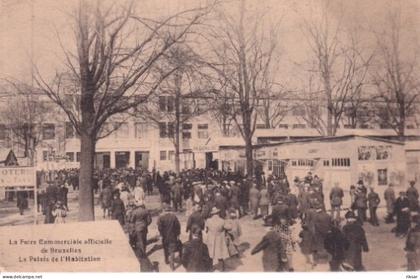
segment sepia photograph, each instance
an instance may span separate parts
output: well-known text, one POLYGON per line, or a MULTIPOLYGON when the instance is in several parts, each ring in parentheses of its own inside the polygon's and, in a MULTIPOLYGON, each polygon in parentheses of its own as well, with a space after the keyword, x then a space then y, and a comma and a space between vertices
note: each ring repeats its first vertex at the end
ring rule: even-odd
POLYGON ((88 272, 93 273, 186 272, 286 272, 307 277, 316 272, 419 272, 420 265, 420 0, 410 0, 0 0, 0 273, 88 272))

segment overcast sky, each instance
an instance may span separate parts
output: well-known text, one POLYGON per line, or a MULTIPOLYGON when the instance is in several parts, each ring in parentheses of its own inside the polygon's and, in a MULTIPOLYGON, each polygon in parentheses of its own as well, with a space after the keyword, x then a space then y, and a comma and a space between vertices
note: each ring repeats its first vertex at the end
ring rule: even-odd
MULTIPOLYGON (((34 62, 41 68, 52 73, 61 67, 62 55, 56 32, 57 29, 65 46, 74 47, 74 38, 69 28, 71 21, 69 15, 78 1, 68 0, 0 0, 0 76, 6 76, 24 79, 28 80, 30 71, 31 37, 33 41, 33 52, 34 62), (31 4, 33 8, 33 18, 31 21, 31 4)), ((250 13, 256 10, 265 11, 269 18, 268 23, 279 23, 278 19, 282 19, 279 27, 279 43, 281 56, 279 60, 281 64, 279 81, 289 83, 301 69, 301 65, 308 59, 309 52, 304 35, 301 29, 304 18, 311 18, 316 12, 322 0, 247 0, 247 7, 250 13)), ((410 19, 413 30, 420 26, 419 0, 404 0, 400 1, 386 0, 354 0, 348 1, 334 0, 329 12, 333 20, 342 20, 347 28, 357 27, 367 34, 373 29, 380 29, 384 27, 386 15, 392 7, 397 7, 401 2, 404 17, 410 19), (340 9, 342 4, 344 14, 340 9)), ((138 2, 142 15, 152 17, 164 16, 199 4, 198 0, 143 0, 138 2)), ((225 4, 226 7, 234 7, 237 3, 225 4)), ((368 35, 364 36, 370 40, 368 35)))

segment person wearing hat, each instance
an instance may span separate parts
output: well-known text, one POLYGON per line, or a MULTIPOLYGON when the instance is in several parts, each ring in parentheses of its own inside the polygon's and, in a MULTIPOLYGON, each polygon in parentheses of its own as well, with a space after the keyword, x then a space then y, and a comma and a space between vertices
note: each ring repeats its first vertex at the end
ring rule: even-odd
POLYGON ((409 205, 410 211, 415 212, 419 209, 419 195, 418 191, 415 186, 415 181, 410 181, 410 185, 406 192, 407 193, 407 197, 409 201, 409 205))
POLYGON ((256 219, 258 218, 259 203, 261 196, 260 192, 257 187, 257 185, 256 183, 252 183, 252 186, 249 192, 249 196, 251 211, 254 216, 253 218, 256 219))
POLYGON ((52 214, 54 217, 54 223, 65 223, 65 218, 67 214, 67 211, 62 201, 58 200, 60 201, 57 201, 52 212, 52 214))
POLYGON ((123 202, 120 197, 120 193, 118 190, 114 192, 110 210, 111 210, 111 216, 113 220, 118 220, 121 226, 124 226, 125 222, 125 216, 126 212, 125 211, 125 207, 123 202))
POLYGON ((143 201, 134 201, 134 207, 127 216, 128 224, 132 231, 129 231, 129 235, 135 246, 135 251, 138 258, 142 258, 146 257, 146 248, 147 242, 148 226, 152 223, 152 218, 150 212, 146 208, 143 201))
POLYGON ((410 214, 409 201, 408 199, 405 191, 400 191, 399 196, 395 202, 394 208, 394 212, 396 216, 396 220, 395 235, 398 237, 403 237, 407 234, 410 227, 410 214))
POLYGON ((239 201, 241 209, 242 215, 247 215, 249 210, 249 199, 250 187, 250 183, 248 179, 244 178, 240 183, 239 187, 240 189, 239 197, 239 201))
POLYGON ((340 271, 340 267, 345 258, 345 252, 349 246, 348 240, 344 236, 344 235, 340 229, 339 225, 339 221, 334 220, 324 240, 324 246, 325 250, 329 253, 331 257, 329 261, 330 271, 340 271))
POLYGON ((339 220, 340 218, 340 213, 344 195, 343 189, 340 187, 338 182, 335 182, 333 188, 331 189, 329 199, 330 197, 331 211, 331 215, 333 219, 335 219, 339 220))
POLYGON ((380 199, 378 194, 376 193, 372 187, 371 187, 367 198, 368 200, 368 204, 370 215, 370 223, 374 226, 379 226, 379 223, 376 211, 380 203, 380 199))
POLYGON ((387 224, 395 222, 394 221, 394 207, 396 199, 395 193, 393 188, 394 184, 390 183, 387 188, 384 192, 384 197, 386 204, 387 212, 387 216, 385 217, 385 221, 387 224))
POLYGON ((360 184, 360 180, 358 186, 356 190, 355 201, 355 208, 357 211, 357 216, 362 223, 366 221, 367 220, 366 213, 368 207, 367 202, 367 194, 363 187, 364 187, 363 184, 360 184))
POLYGON ((174 260, 175 254, 178 250, 179 241, 179 237, 181 230, 181 226, 179 221, 175 214, 171 212, 171 208, 169 204, 165 203, 163 204, 164 212, 158 217, 157 224, 158 230, 162 239, 162 242, 164 251, 165 263, 170 265, 171 269, 173 270, 175 269, 174 260))
POLYGON ((281 237, 279 233, 273 227, 266 233, 262 239, 251 251, 251 255, 255 255, 261 251, 263 251, 262 259, 263 269, 266 272, 274 272, 283 271, 287 269, 287 257, 283 246, 283 242, 281 237))
POLYGON ((348 242, 348 246, 345 250, 345 264, 350 266, 353 270, 358 271, 363 271, 364 269, 362 261, 362 252, 368 252, 369 250, 368 243, 366 237, 365 231, 353 212, 350 211, 345 214, 345 216, 347 223, 344 225, 342 230, 345 238, 348 242))
POLYGON ((290 221, 290 213, 289 208, 283 198, 279 198, 276 202, 276 203, 272 208, 271 218, 273 227, 274 226, 280 224, 280 219, 283 217, 285 217, 289 219, 290 221))
POLYGON ((217 192, 216 193, 214 199, 214 205, 219 211, 220 209, 220 216, 221 218, 225 218, 226 216, 226 212, 228 208, 228 202, 225 196, 223 196, 219 191, 217 192))
POLYGON ((242 235, 242 231, 238 218, 237 213, 235 210, 231 210, 228 215, 228 217, 225 221, 226 238, 229 254, 231 257, 234 256, 239 256, 239 250, 238 248, 240 244, 240 236, 242 235))
POLYGON ((182 187, 181 180, 180 178, 177 178, 171 188, 171 195, 172 199, 173 207, 176 212, 181 211, 182 211, 182 197, 183 191, 182 187))
POLYGON ((236 185, 235 181, 230 181, 230 191, 231 195, 230 200, 230 207, 234 209, 237 213, 237 214, 240 218, 242 215, 241 209, 240 207, 239 200, 240 190, 238 185, 236 185))
POLYGON ((404 250, 406 251, 407 265, 407 271, 416 271, 420 270, 420 216, 418 212, 415 213, 418 213, 414 215, 412 220, 415 225, 413 228, 411 228, 407 236, 407 237, 404 250))
POLYGON ((208 272, 212 271, 213 263, 212 265, 212 260, 209 255, 209 251, 207 245, 203 243, 201 235, 201 229, 197 227, 194 227, 191 232, 191 236, 190 240, 183 245, 183 249, 181 261, 187 272, 208 272))
POLYGON ((193 232, 195 228, 199 228, 200 230, 200 238, 202 235, 201 231, 204 230, 205 224, 205 220, 202 214, 200 205, 196 204, 194 207, 194 211, 193 212, 188 218, 186 228, 186 232, 189 233, 189 240, 191 240, 193 236, 193 232))
POLYGON ((209 255, 213 262, 213 265, 220 263, 220 267, 221 271, 225 271, 225 260, 229 257, 229 253, 225 238, 225 220, 220 217, 220 211, 217 207, 213 207, 210 214, 211 216, 206 222, 206 226, 207 238, 206 243, 208 247, 209 251, 209 255))

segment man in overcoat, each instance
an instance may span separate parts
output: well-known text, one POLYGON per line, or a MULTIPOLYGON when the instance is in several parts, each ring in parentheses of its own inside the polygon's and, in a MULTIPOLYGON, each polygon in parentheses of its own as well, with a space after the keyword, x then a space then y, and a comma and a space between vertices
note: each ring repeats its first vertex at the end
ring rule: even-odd
POLYGON ((180 223, 178 219, 175 214, 171 210, 169 204, 164 203, 163 205, 164 211, 159 217, 157 221, 158 230, 162 238, 162 242, 164 251, 165 263, 170 265, 171 269, 173 270, 175 269, 174 262, 174 257, 175 253, 179 250, 179 237, 181 228, 180 223))

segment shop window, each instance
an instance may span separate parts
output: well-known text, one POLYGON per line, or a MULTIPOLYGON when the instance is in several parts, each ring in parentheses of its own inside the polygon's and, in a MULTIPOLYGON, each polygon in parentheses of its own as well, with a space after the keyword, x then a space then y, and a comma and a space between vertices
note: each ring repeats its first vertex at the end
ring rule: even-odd
POLYGON ((328 160, 324 160, 323 163, 324 168, 325 167, 329 167, 330 163, 330 161, 328 160))
POLYGON ((162 161, 167 160, 167 152, 165 151, 160 151, 160 160, 162 161))
POLYGON ((209 134, 208 133, 208 124, 198 124, 197 129, 198 127, 198 138, 203 139, 204 139, 208 138, 209 134))
POLYGON ((191 134, 192 124, 190 123, 184 123, 182 126, 182 135, 183 139, 191 139, 191 134))
POLYGON ((173 112, 174 110, 174 97, 172 96, 159 96, 159 108, 161 112, 173 112))
POLYGON ((48 151, 46 151, 44 150, 42 154, 43 154, 43 161, 48 161, 48 151))
POLYGON ((350 167, 350 159, 348 158, 333 158, 332 157, 331 162, 332 167, 350 167))
POLYGON ((312 166, 310 167, 314 166, 314 161, 312 160, 304 159, 300 159, 297 161, 297 165, 300 166, 312 166))
POLYGON ((42 135, 44 140, 51 140, 55 138, 55 125, 53 124, 44 124, 42 128, 42 135))

